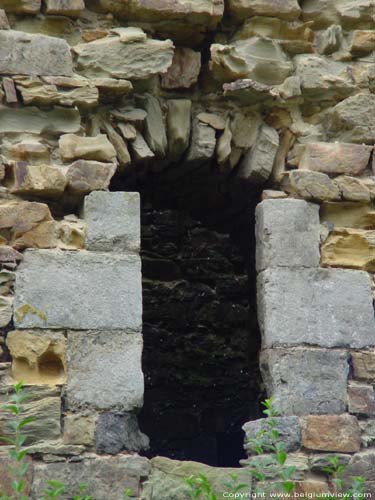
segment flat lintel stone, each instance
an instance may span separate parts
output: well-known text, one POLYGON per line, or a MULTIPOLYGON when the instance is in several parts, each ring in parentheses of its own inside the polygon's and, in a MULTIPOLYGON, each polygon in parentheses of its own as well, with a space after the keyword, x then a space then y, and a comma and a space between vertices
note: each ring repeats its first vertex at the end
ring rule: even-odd
POLYGON ((256 207, 256 236, 257 240, 256 253, 256 266, 258 272, 267 268, 286 267, 319 267, 320 256, 319 251, 320 235, 319 206, 302 200, 286 199, 269 199, 262 202, 256 207))
POLYGON ((369 275, 362 271, 331 269, 292 269, 281 268, 266 270, 259 274, 257 283, 258 313, 264 348, 282 346, 311 345, 330 348, 337 347, 364 348, 375 345, 375 323, 369 275))
POLYGON ((140 331, 142 322, 141 264, 138 255, 112 254, 103 252, 40 250, 27 250, 24 255, 24 259, 16 275, 14 317, 16 328, 58 328, 81 329, 119 329, 131 331, 140 331))

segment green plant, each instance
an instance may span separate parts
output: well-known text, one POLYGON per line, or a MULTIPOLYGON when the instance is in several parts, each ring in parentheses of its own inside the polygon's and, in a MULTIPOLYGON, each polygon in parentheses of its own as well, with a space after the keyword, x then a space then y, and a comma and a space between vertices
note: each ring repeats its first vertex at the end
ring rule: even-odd
POLYGON ((360 500, 364 498, 364 490, 366 479, 359 476, 352 477, 350 486, 342 496, 342 493, 345 489, 345 483, 343 478, 343 474, 347 469, 346 465, 340 463, 340 458, 337 456, 328 456, 327 458, 329 465, 321 469, 327 473, 334 490, 330 500, 337 500, 343 496, 347 498, 352 498, 360 500))

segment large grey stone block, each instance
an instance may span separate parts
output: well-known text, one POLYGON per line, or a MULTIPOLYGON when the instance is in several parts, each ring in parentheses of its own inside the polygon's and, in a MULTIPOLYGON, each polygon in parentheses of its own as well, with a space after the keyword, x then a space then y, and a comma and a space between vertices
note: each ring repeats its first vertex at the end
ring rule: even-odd
POLYGON ((27 250, 24 255, 24 259, 16 274, 14 316, 15 325, 20 328, 34 328, 107 329, 140 330, 142 322, 141 266, 139 257, 135 255, 49 250, 27 250))
POLYGON ((73 74, 72 58, 70 48, 65 40, 55 37, 9 30, 0 30, 0 74, 30 75, 37 76, 41 75, 56 76, 69 76, 73 74))
POLYGON ((267 268, 284 267, 318 267, 320 258, 319 249, 319 233, 320 229, 319 214, 319 206, 302 200, 288 199, 270 199, 262 202, 256 207, 256 266, 258 272, 267 268))
POLYGON ((138 193, 128 192, 112 192, 96 191, 85 197, 84 212, 85 218, 87 222, 87 235, 86 246, 88 250, 131 252, 139 252, 140 248, 140 198, 138 193))
MULTIPOLYGON (((294 451, 299 449, 301 445, 301 434, 300 419, 295 416, 288 416, 286 417, 276 417, 271 419, 276 423, 275 429, 279 432, 279 437, 273 442, 267 440, 267 443, 275 445, 275 441, 282 443, 286 452, 294 451)), ((251 445, 252 444, 247 441, 258 437, 256 436, 261 432, 270 430, 269 419, 264 418, 246 422, 242 428, 245 432, 245 449, 250 456, 253 452, 251 445)))
POLYGON ((344 351, 320 349, 274 349, 261 351, 260 362, 263 379, 266 385, 268 395, 274 397, 274 405, 285 415, 334 414, 340 414, 346 412, 347 398, 347 380, 349 371, 348 354, 344 351))
POLYGON ((59 481, 67 485, 66 491, 62 497, 64 499, 70 499, 79 492, 79 486, 83 484, 87 485, 87 494, 92 496, 98 500, 116 500, 123 497, 124 490, 128 488, 132 490, 134 497, 138 497, 140 488, 140 482, 148 477, 150 470, 150 465, 148 459, 134 455, 121 456, 117 457, 91 457, 79 462, 37 463, 34 468, 34 477, 32 489, 32 498, 42 498, 50 480, 59 481))
POLYGON ((301 345, 306 344, 324 347, 346 347, 359 348, 375 345, 375 322, 372 301, 370 278, 367 273, 359 271, 332 269, 279 269, 267 269, 258 275, 258 314, 264 347, 301 345))
POLYGON ((99 415, 95 433, 95 444, 96 452, 100 454, 117 454, 122 451, 140 451, 149 447, 149 440, 147 436, 141 432, 138 425, 137 416, 133 413, 118 414, 113 412, 106 412, 99 415))
POLYGON ((143 342, 141 334, 133 333, 127 333, 123 331, 68 331, 68 340, 67 362, 68 366, 67 403, 69 408, 75 410, 79 408, 92 408, 103 410, 131 411, 143 407, 144 379, 141 364, 143 342))

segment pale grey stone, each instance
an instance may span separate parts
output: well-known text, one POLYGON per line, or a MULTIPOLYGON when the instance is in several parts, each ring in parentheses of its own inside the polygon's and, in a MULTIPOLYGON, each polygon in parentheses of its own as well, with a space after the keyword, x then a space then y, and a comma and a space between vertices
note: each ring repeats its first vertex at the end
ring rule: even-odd
POLYGON ((276 130, 266 125, 263 125, 260 130, 254 146, 246 153, 239 166, 237 173, 237 178, 245 180, 255 184, 263 184, 271 175, 279 144, 279 137, 276 130))
POLYGON ((146 111, 147 115, 145 119, 145 130, 144 132, 146 141, 151 150, 155 153, 156 157, 163 158, 166 156, 168 145, 167 140, 166 129, 161 108, 158 99, 151 95, 148 95, 137 98, 137 103, 146 111))
POLYGON ((148 448, 149 444, 149 438, 139 430, 137 419, 136 415, 132 413, 118 414, 111 412, 105 412, 99 416, 95 434, 96 441, 95 445, 97 453, 104 454, 116 454, 122 451, 140 451, 148 448))
POLYGON ((193 122, 191 144, 187 154, 187 161, 191 162, 195 162, 199 163, 210 160, 213 156, 215 150, 216 144, 216 134, 215 130, 211 127, 207 125, 202 123, 196 118, 193 122))
POLYGON ((169 157, 174 161, 178 160, 187 149, 189 145, 191 125, 191 110, 192 104, 191 100, 185 99, 172 99, 168 101, 168 114, 167 121, 168 129, 169 157))
POLYGON ((346 412, 347 396, 347 380, 349 372, 348 354, 344 351, 321 349, 300 349, 270 349, 261 352, 260 363, 262 373, 268 395, 274 397, 274 406, 280 410, 283 415, 340 414, 346 412))
POLYGON ((257 286, 258 298, 258 313, 264 348, 286 345, 291 346, 308 344, 323 347, 342 347, 361 348, 375 345, 375 323, 369 274, 362 271, 331 269, 267 269, 258 276, 257 286))
POLYGON ((111 410, 126 412, 141 408, 143 404, 144 382, 141 364, 142 350, 142 338, 141 334, 118 330, 86 331, 69 331, 67 356, 68 368, 67 401, 68 408, 74 410, 88 408, 100 410, 111 410))
POLYGON ((115 329, 140 330, 142 322, 141 266, 139 257, 135 255, 127 255, 104 253, 45 250, 27 250, 24 255, 24 259, 17 273, 15 288, 15 326, 21 328, 37 327, 44 328, 105 329, 115 329))
POLYGON ((43 110, 35 107, 13 108, 8 108, 4 106, 0 106, 0 133, 31 133, 39 135, 41 134, 58 135, 65 133, 75 133, 79 131, 80 127, 80 115, 78 109, 72 109, 59 107, 55 107, 50 110, 43 110))
MULTIPOLYGON (((286 417, 277 417, 272 419, 276 424, 276 429, 280 435, 276 441, 283 443, 285 451, 288 452, 294 451, 299 449, 301 445, 301 430, 299 418, 295 416, 290 416, 286 417)), ((269 419, 264 418, 248 422, 242 427, 245 432, 245 450, 250 454, 252 454, 251 446, 246 440, 257 438, 258 433, 262 431, 269 431, 271 426, 267 425, 269 419)))
POLYGON ((155 158, 155 154, 151 150, 142 135, 138 130, 137 132, 135 140, 129 142, 130 149, 132 153, 133 160, 137 162, 145 161, 150 160, 155 158))
POLYGON ((319 206, 302 200, 286 199, 269 199, 262 202, 256 207, 256 266, 258 272, 267 268, 286 267, 318 267, 320 258, 319 249, 319 232, 320 228, 319 215, 319 206))
POLYGON ((66 491, 62 497, 64 500, 72 498, 79 491, 79 487, 82 483, 87 485, 87 494, 92 496, 98 500, 116 500, 123 497, 123 491, 129 487, 135 496, 139 496, 140 482, 148 476, 150 472, 150 467, 148 459, 134 455, 122 456, 116 457, 91 457, 81 461, 52 463, 36 463, 34 466, 34 477, 32 489, 32 498, 39 498, 43 496, 45 491, 46 486, 49 480, 53 480, 62 482, 67 485, 66 491))
MULTIPOLYGON (((12 318, 13 310, 13 299, 12 297, 4 296, 0 296, 0 328, 7 326, 10 322, 12 318)), ((0 279, 1 281, 1 276, 0 279)))
POLYGON ((112 192, 96 191, 85 197, 84 210, 84 215, 87 223, 86 242, 86 246, 87 250, 104 251, 133 252, 139 252, 140 248, 140 200, 139 193, 131 192, 112 192))
POLYGON ((25 75, 69 76, 73 74, 72 58, 70 48, 66 41, 60 38, 36 34, 32 34, 10 30, 0 30, 0 74, 25 75))

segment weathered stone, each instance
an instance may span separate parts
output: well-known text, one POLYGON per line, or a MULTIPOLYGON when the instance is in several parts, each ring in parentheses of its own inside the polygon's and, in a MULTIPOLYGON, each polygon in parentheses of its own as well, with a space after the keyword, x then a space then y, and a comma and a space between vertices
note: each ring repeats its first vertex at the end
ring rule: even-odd
POLYGON ((0 105, 0 133, 30 133, 38 135, 42 134, 55 135, 59 135, 65 133, 75 133, 79 131, 80 127, 80 115, 77 109, 70 109, 59 107, 55 107, 50 110, 42 110, 36 107, 14 108, 8 108, 0 105))
POLYGON ((96 452, 100 454, 110 454, 114 455, 124 450, 129 451, 140 451, 147 448, 149 443, 147 436, 140 432, 138 425, 136 414, 118 414, 110 412, 100 414, 96 429, 96 452))
POLYGON ((77 457, 84 454, 85 449, 82 445, 73 445, 65 444, 59 439, 55 440, 46 440, 39 443, 34 444, 29 447, 29 454, 32 455, 42 456, 46 462, 53 461, 61 462, 68 458, 73 457, 77 457))
POLYGON ((217 141, 216 154, 219 165, 226 163, 230 158, 232 151, 232 143, 233 135, 230 124, 230 120, 228 119, 225 125, 224 131, 217 141))
POLYGON ((208 478, 209 483, 212 487, 213 491, 219 499, 226 498, 222 495, 229 489, 222 484, 230 480, 231 474, 237 474, 239 483, 247 485, 246 490, 251 491, 251 479, 246 469, 242 468, 229 468, 211 467, 202 463, 187 461, 177 461, 162 457, 151 458, 152 472, 147 482, 144 487, 141 499, 146 500, 185 500, 189 499, 188 489, 181 478, 187 478, 192 476, 197 477, 201 474, 208 478))
POLYGON ((65 40, 38 34, 36 35, 10 30, 0 30, 0 73, 4 74, 45 75, 61 75, 70 76, 72 73, 72 59, 69 46, 65 40))
POLYGON ((254 147, 247 152, 240 164, 237 173, 237 178, 242 179, 255 184, 262 184, 270 177, 279 145, 279 137, 276 130, 266 125, 263 125, 260 130, 254 147))
POLYGON ((99 93, 97 88, 93 86, 83 86, 78 88, 58 89, 55 85, 37 84, 37 83, 31 86, 26 86, 19 82, 17 82, 17 89, 21 94, 24 104, 28 105, 32 104, 37 105, 56 105, 67 106, 90 107, 97 106, 99 99, 99 93))
POLYGON ((95 446, 95 433, 96 417, 91 415, 73 414, 69 414, 64 417, 64 426, 63 443, 70 445, 81 445, 91 447, 95 446))
POLYGON ((368 144, 375 144, 375 125, 373 121, 373 117, 375 112, 375 94, 360 93, 353 96, 349 97, 332 108, 328 114, 324 123, 327 135, 332 140, 349 143, 368 144))
POLYGON ((188 48, 176 48, 173 58, 171 67, 168 70, 161 78, 161 84, 164 89, 188 89, 197 83, 201 67, 201 56, 200 52, 196 52, 188 48))
POLYGON ((352 24, 358 25, 371 23, 373 14, 373 5, 371 1, 365 0, 358 0, 354 2, 351 0, 343 0, 338 3, 334 0, 310 0, 304 3, 303 8, 303 19, 314 21, 314 28, 318 29, 319 28, 326 27, 330 24, 338 23, 342 23, 350 28, 354 25, 352 24))
MULTIPOLYGON (((138 333, 117 330, 88 331, 68 331, 68 371, 67 402, 69 409, 75 410, 88 407, 92 409, 117 411, 122 412, 130 412, 142 407, 143 402, 144 382, 141 365, 142 347, 142 336, 138 333)), ((113 292, 119 294, 118 289, 113 292)))
POLYGON ((38 140, 32 139, 25 139, 15 143, 8 143, 4 140, 1 150, 3 154, 11 159, 28 162, 33 165, 42 164, 48 164, 50 160, 50 154, 49 149, 47 145, 42 143, 38 140))
POLYGON ((357 229, 339 228, 331 232, 321 248, 321 262, 323 266, 339 267, 343 267, 361 270, 371 272, 375 272, 375 231, 369 231, 357 229))
POLYGON ((84 0, 46 0, 46 14, 57 15, 62 15, 74 17, 78 17, 83 11, 85 7, 84 0))
POLYGON ((12 376, 17 381, 22 381, 29 384, 47 384, 54 385, 64 383, 66 378, 66 339, 63 332, 31 330, 33 331, 17 330, 8 333, 6 343, 12 357, 12 376))
POLYGON ((112 163, 106 163, 94 161, 82 160, 77 160, 69 166, 67 173, 68 184, 68 188, 71 193, 79 195, 84 195, 96 190, 105 190, 107 189, 116 170, 116 164, 112 163))
POLYGON ((191 143, 186 158, 188 162, 201 163, 208 161, 213 157, 215 151, 216 143, 216 137, 215 130, 211 127, 202 123, 195 119, 193 121, 191 143))
POLYGON ((178 160, 188 148, 189 144, 191 125, 191 110, 192 104, 190 100, 186 99, 172 99, 168 101, 168 114, 167 119, 168 141, 168 156, 174 161, 178 160))
POLYGON ((283 51, 278 44, 271 40, 255 37, 245 40, 239 40, 229 45, 212 44, 210 49, 211 53, 210 68, 215 79, 221 82, 229 82, 240 79, 251 79, 263 84, 270 85, 275 85, 283 83, 286 78, 293 72, 293 64, 289 58, 283 51))
POLYGON ((18 103, 18 98, 15 86, 13 79, 4 77, 3 80, 2 85, 4 90, 6 102, 9 104, 13 104, 18 103))
POLYGON ((371 351, 367 351, 363 352, 352 352, 352 364, 354 377, 357 379, 361 379, 371 381, 375 381, 375 352, 371 351))
POLYGON ((91 457, 79 462, 76 461, 64 463, 37 463, 34 468, 34 477, 32 489, 32 493, 35 498, 43 496, 47 482, 51 480, 59 481, 65 484, 68 477, 69 481, 65 494, 61 496, 64 499, 72 498, 79 489, 80 484, 87 484, 87 489, 85 494, 94 495, 97 500, 115 500, 123 496, 124 490, 129 488, 137 497, 140 492, 140 482, 148 476, 150 472, 149 462, 146 458, 135 455, 123 455, 118 457, 91 457))
POLYGON ((317 47, 319 54, 330 55, 339 50, 343 43, 343 31, 340 25, 333 24, 327 28, 328 29, 317 34, 317 47))
POLYGON ((342 194, 343 199, 347 201, 354 201, 369 202, 371 198, 369 189, 361 180, 350 176, 343 175, 336 178, 334 182, 339 188, 342 194))
POLYGON ((151 39, 147 39, 143 41, 126 43, 122 42, 119 37, 107 37, 91 42, 77 45, 73 49, 77 56, 77 69, 84 75, 88 77, 108 77, 126 79, 139 79, 146 78, 161 73, 165 73, 172 64, 174 49, 173 43, 169 40, 162 41, 151 39))
POLYGON ((366 418, 368 419, 362 420, 361 419, 360 424, 362 431, 362 442, 364 447, 371 447, 374 445, 375 441, 375 419, 371 418, 366 418))
POLYGON ((55 227, 56 229, 58 242, 57 247, 63 249, 67 250, 78 249, 83 249, 85 246, 85 239, 86 227, 83 221, 77 218, 73 215, 74 216, 65 216, 63 220, 59 221, 55 221, 55 227))
POLYGON ((288 197, 287 193, 284 192, 284 191, 265 189, 262 193, 262 201, 273 199, 284 199, 288 197))
POLYGON ((375 345, 375 325, 371 293, 371 284, 367 273, 359 271, 328 269, 294 269, 280 268, 263 271, 258 277, 258 308, 259 322, 263 337, 263 344, 266 348, 286 345, 290 346, 308 344, 323 347, 347 347, 358 348, 375 345), (296 296, 300 305, 296 307, 296 296))
POLYGON ((13 246, 18 250, 22 250, 26 248, 55 248, 59 246, 58 242, 57 229, 57 225, 56 221, 52 220, 53 221, 45 221, 39 224, 32 229, 26 232, 19 237, 13 242, 13 246))
POLYGON ((367 30, 355 30, 352 37, 351 44, 351 52, 356 55, 363 55, 372 52, 375 48, 375 36, 373 31, 367 30))
MULTIPOLYGON (((331 454, 320 454, 312 457, 310 463, 311 465, 311 470, 312 472, 321 474, 324 473, 324 469, 333 465, 329 462, 332 456, 331 454)), ((336 458, 337 457, 339 465, 347 466, 351 458, 351 455, 343 454, 335 454, 336 458)))
POLYGON ((217 114, 208 112, 202 112, 197 115, 198 120, 203 123, 208 125, 217 130, 221 131, 225 129, 226 122, 224 118, 223 118, 217 114))
POLYGON ((40 11, 41 7, 41 0, 0 0, 0 8, 5 9, 8 13, 21 14, 36 14, 40 11))
POLYGON ((241 148, 247 149, 251 148, 255 145, 259 132, 262 123, 259 115, 255 114, 250 114, 236 113, 231 124, 231 128, 233 135, 233 143, 236 147, 241 148))
POLYGON ((373 229, 375 225, 375 210, 371 204, 365 204, 350 202, 344 202, 340 203, 323 203, 321 207, 321 221, 326 222, 336 227, 348 227, 366 229, 373 229))
POLYGON ((237 20, 242 21, 252 16, 265 16, 278 17, 283 19, 292 20, 296 19, 300 16, 301 10, 297 0, 275 0, 271 3, 267 0, 229 0, 229 13, 237 20))
POLYGON ((65 174, 61 168, 48 165, 29 165, 25 162, 12 162, 7 168, 7 178, 5 184, 11 193, 36 196, 52 198, 60 196, 64 192, 67 182, 65 174))
POLYGON ((145 110, 137 108, 124 108, 126 109, 115 110, 111 110, 111 115, 115 118, 122 121, 128 122, 132 124, 137 128, 143 127, 145 120, 147 116, 147 112, 145 110))
POLYGON ((0 29, 10 29, 10 25, 6 13, 3 9, 0 9, 0 29))
POLYGON ((4 245, 0 246, 0 263, 5 265, 10 264, 15 266, 16 268, 16 264, 23 259, 23 258, 22 254, 13 248, 8 246, 2 246, 4 245))
POLYGON ((113 161, 116 156, 116 150, 108 139, 106 135, 102 134, 94 137, 83 137, 72 134, 67 134, 60 137, 59 144, 60 153, 64 161, 71 161, 77 159, 81 159, 103 161, 113 161))
POLYGON ((359 452, 353 456, 347 468, 343 473, 344 478, 351 478, 354 476, 361 477, 365 477, 366 481, 375 481, 375 453, 372 449, 367 451, 359 452))
POLYGON ((373 386, 355 383, 350 383, 348 389, 348 400, 349 412, 353 414, 369 417, 370 416, 375 416, 375 391, 373 386))
POLYGON ((359 451, 361 446, 361 434, 359 425, 357 420, 354 416, 348 415, 315 415, 301 418, 302 438, 302 445, 306 448, 311 450, 350 453, 359 451))
POLYGON ((151 150, 140 132, 137 133, 135 140, 130 142, 130 148, 132 153, 133 159, 137 162, 150 160, 155 158, 155 154, 151 150))
POLYGON ((305 144, 301 147, 301 151, 298 156, 297 164, 299 169, 321 172, 332 175, 344 174, 355 175, 359 175, 365 170, 369 163, 372 148, 364 145, 336 143, 320 143, 305 144))
POLYGON ((336 201, 341 199, 341 194, 337 185, 326 174, 319 172, 299 170, 294 170, 285 175, 282 185, 284 190, 290 193, 296 194, 297 196, 310 201, 336 201))
POLYGON ((86 246, 88 250, 100 251, 139 252, 140 248, 140 199, 138 193, 124 192, 101 192, 97 191, 92 193, 85 198, 84 211, 84 215, 87 222, 87 235, 86 246))
POLYGON ((101 98, 107 99, 116 98, 123 95, 127 95, 132 92, 133 86, 131 82, 127 80, 122 79, 102 78, 93 78, 92 83, 98 88, 101 98))
MULTIPOLYGON (((286 452, 294 451, 299 449, 301 445, 301 431, 299 418, 295 416, 290 416, 288 417, 276 417, 271 419, 276 423, 275 427, 279 434, 277 441, 282 443, 286 452)), ((259 433, 263 431, 269 431, 270 427, 268 424, 268 420, 263 418, 245 423, 243 429, 245 432, 245 450, 250 454, 255 454, 251 448, 251 444, 246 441, 256 438, 259 433)))
POLYGON ((12 318, 13 310, 13 301, 12 297, 6 297, 0 296, 0 328, 6 327, 10 322, 12 318))
POLYGON ((123 169, 128 166, 131 162, 131 158, 126 144, 120 134, 119 135, 109 122, 104 123, 104 128, 116 152, 117 159, 119 164, 120 168, 123 169))
POLYGON ((347 380, 349 369, 347 353, 343 351, 320 349, 302 349, 276 349, 266 350, 261 353, 261 368, 268 395, 274 397, 274 405, 285 415, 334 414, 340 414, 346 411, 347 391, 347 380))
POLYGON ((135 140, 137 135, 137 131, 135 127, 132 124, 128 123, 119 122, 118 124, 117 122, 117 128, 119 129, 122 136, 126 141, 131 140, 135 140))
POLYGON ((136 255, 117 255, 106 253, 40 250, 36 251, 29 250, 24 253, 24 259, 17 273, 15 289, 15 325, 20 328, 33 328, 38 327, 49 328, 96 329, 116 329, 120 328, 131 331, 140 329, 142 312, 140 262, 136 255), (49 276, 55 276, 52 282, 49 276))
POLYGON ((300 200, 286 199, 288 200, 265 200, 256 207, 256 235, 257 239, 256 254, 256 261, 257 270, 261 271, 267 268, 280 267, 317 267, 319 263, 319 206, 300 200))
POLYGON ((146 111, 147 115, 145 121, 145 138, 147 143, 156 156, 157 157, 162 158, 166 156, 168 145, 167 140, 166 129, 160 104, 158 99, 151 95, 147 95, 138 98, 137 103, 146 111))

